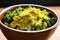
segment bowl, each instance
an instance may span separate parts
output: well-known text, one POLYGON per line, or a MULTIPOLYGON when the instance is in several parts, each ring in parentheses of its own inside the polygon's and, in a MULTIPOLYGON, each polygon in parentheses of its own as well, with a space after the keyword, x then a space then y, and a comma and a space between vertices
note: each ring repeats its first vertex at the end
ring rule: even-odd
POLYGON ((56 29, 59 23, 59 15, 53 10, 47 7, 39 5, 33 4, 20 4, 18 5, 14 5, 6 8, 2 11, 0 13, 0 28, 5 36, 8 40, 48 40, 52 35, 56 29), (57 22, 52 26, 46 29, 41 30, 37 31, 27 31, 17 30, 9 27, 3 24, 1 20, 2 20, 3 16, 5 15, 8 10, 13 10, 17 7, 19 7, 20 6, 25 7, 30 6, 37 7, 41 9, 41 10, 46 9, 46 10, 51 12, 51 15, 57 18, 57 22))

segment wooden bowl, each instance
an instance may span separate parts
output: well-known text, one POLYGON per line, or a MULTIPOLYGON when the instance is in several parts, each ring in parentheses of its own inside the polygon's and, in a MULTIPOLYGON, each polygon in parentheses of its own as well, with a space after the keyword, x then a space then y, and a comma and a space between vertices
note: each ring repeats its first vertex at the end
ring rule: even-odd
POLYGON ((54 32, 59 23, 59 17, 57 13, 51 9, 50 8, 39 5, 31 4, 21 4, 17 5, 14 5, 6 8, 2 11, 0 13, 0 27, 3 33, 8 40, 45 40, 49 39, 54 32), (13 10, 17 7, 20 6, 25 7, 30 6, 34 7, 32 6, 40 8, 41 10, 46 9, 46 10, 51 12, 51 15, 57 18, 57 22, 52 26, 46 29, 41 30, 37 31, 23 31, 14 29, 7 26, 3 24, 1 20, 2 20, 3 16, 5 15, 8 10, 13 10))

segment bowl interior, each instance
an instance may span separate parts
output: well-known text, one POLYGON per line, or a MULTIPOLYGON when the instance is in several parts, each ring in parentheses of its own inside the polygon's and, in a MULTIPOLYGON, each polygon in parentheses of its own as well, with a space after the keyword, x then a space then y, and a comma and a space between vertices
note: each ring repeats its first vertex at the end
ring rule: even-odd
MULTIPOLYGON (((31 6, 33 7, 40 8, 42 10, 46 9, 48 12, 51 12, 49 15, 56 17, 58 19, 57 15, 52 11, 46 8, 38 6, 31 6)), ((0 19, 2 23, 2 20, 3 16, 7 13, 8 9, 7 11, 6 11, 2 13, 0 19)), ((19 7, 19 6, 15 6, 10 9, 9 10, 11 11, 12 11, 16 8, 19 7)), ((21 6, 22 7, 26 8, 27 7, 29 6, 21 6)))

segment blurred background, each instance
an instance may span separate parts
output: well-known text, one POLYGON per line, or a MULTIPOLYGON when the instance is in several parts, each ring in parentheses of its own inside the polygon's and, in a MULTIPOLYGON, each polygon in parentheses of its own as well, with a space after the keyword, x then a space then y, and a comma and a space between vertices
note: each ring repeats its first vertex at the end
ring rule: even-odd
POLYGON ((17 4, 37 4, 47 6, 60 6, 60 0, 0 0, 0 7, 5 7, 17 4))

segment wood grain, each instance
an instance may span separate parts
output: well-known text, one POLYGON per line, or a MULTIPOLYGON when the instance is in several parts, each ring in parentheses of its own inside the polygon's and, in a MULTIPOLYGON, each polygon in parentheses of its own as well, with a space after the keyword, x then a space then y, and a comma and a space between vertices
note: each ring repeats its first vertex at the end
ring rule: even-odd
MULTIPOLYGON (((60 40, 60 26, 59 24, 55 32, 49 40, 60 40)), ((60 6, 52 6, 54 7, 49 7, 54 10, 60 15, 60 6)), ((0 40, 7 40, 1 31, 0 29, 0 40)), ((1 11, 5 8, 0 8, 0 12, 1 11)))

